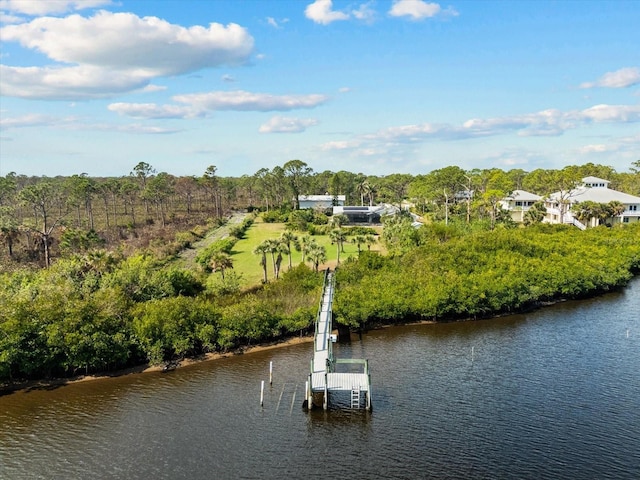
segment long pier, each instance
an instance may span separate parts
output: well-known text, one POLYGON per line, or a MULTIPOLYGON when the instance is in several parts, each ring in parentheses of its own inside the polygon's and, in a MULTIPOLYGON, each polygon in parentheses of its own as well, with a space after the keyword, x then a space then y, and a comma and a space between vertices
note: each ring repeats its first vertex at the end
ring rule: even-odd
POLYGON ((328 410, 330 394, 337 392, 350 392, 350 406, 354 409, 364 407, 371 411, 371 386, 368 359, 334 359, 332 344, 338 339, 332 333, 332 305, 335 286, 334 273, 327 269, 325 275, 323 292, 315 322, 314 349, 310 367, 310 372, 306 386, 306 405, 309 409, 322 405, 324 409, 328 410), (350 370, 355 368, 361 372, 341 372, 337 370, 350 370))

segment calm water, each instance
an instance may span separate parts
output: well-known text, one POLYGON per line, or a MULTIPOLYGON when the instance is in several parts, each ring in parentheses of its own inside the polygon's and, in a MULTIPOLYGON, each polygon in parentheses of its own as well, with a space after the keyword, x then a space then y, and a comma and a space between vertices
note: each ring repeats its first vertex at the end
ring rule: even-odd
POLYGON ((337 356, 369 357, 373 383, 373 413, 342 411, 304 413, 301 406, 312 345, 308 344, 209 362, 165 374, 142 374, 0 397, 0 479, 237 479, 329 478, 558 479, 640 479, 640 278, 622 293, 586 301, 565 303, 532 313, 484 321, 442 325, 407 326, 371 332, 351 344, 337 346, 337 356), (260 381, 268 379, 268 362, 274 361, 274 384, 266 391, 264 407, 259 407, 260 381))

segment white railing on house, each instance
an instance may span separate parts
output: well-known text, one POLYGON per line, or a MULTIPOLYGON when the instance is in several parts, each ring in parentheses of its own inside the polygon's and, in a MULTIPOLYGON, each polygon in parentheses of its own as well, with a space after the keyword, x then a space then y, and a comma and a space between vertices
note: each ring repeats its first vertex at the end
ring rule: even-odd
POLYGON ((587 226, 582 223, 574 217, 570 215, 565 215, 563 223, 567 224, 571 224, 575 226, 581 230, 586 230, 587 226))

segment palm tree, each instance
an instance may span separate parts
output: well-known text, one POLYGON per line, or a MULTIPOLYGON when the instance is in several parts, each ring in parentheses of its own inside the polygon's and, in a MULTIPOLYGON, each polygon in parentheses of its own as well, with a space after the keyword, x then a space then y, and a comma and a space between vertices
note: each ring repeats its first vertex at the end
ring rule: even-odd
POLYGON ((534 203, 524 215, 523 219, 523 223, 528 226, 537 223, 541 223, 544 219, 547 212, 546 208, 543 202, 539 201, 534 203))
POLYGON ((308 234, 302 236, 299 240, 299 242, 295 244, 295 248, 302 253, 301 263, 305 263, 307 252, 310 246, 314 244, 316 240, 312 239, 308 234))
POLYGON ((276 260, 276 255, 275 255, 278 249, 278 247, 280 243, 278 239, 269 239, 262 242, 265 243, 267 247, 267 251, 271 254, 272 262, 274 273, 274 277, 277 273, 276 260))
POLYGON ((257 255, 261 255, 260 265, 263 267, 263 272, 264 274, 263 279, 263 283, 268 283, 267 272, 267 262, 266 255, 270 248, 268 245, 266 240, 255 247, 253 253, 257 255))
POLYGON ((365 242, 369 251, 371 250, 371 245, 377 242, 376 237, 375 237, 372 235, 367 235, 365 238, 365 242))
POLYGON ((352 243, 356 244, 358 250, 358 254, 360 254, 361 250, 361 245, 365 244, 367 241, 365 236, 361 235, 354 236, 351 240, 352 243))
POLYGON ((609 206, 613 217, 617 217, 623 214, 626 209, 625 205, 622 202, 616 200, 609 202, 609 206))
POLYGON ((233 261, 229 255, 223 252, 215 252, 211 258, 209 264, 213 272, 220 271, 223 281, 224 279, 224 271, 229 268, 233 268, 233 261))
POLYGON ((290 256, 290 251, 288 246, 283 242, 279 241, 275 247, 275 251, 277 254, 275 265, 275 276, 277 280, 279 277, 280 270, 282 259, 282 255, 285 254, 290 256))
POLYGON ((337 263, 340 264, 340 254, 343 249, 343 244, 346 239, 346 235, 343 230, 338 228, 331 231, 329 235, 332 244, 336 243, 337 247, 337 263))
POLYGON ((363 178, 356 186, 356 190, 357 192, 360 196, 361 201, 361 205, 364 206, 364 200, 365 196, 369 196, 371 201, 370 193, 371 195, 372 189, 372 188, 366 178, 363 178))
POLYGON ((314 242, 315 243, 310 244, 307 251, 307 258, 314 264, 314 269, 317 273, 319 270, 319 264, 327 261, 326 251, 325 247, 318 244, 314 242))
POLYGON ((286 245, 288 251, 289 263, 289 270, 293 269, 292 268, 292 260, 291 249, 292 243, 297 249, 298 238, 293 232, 289 231, 284 231, 281 235, 280 241, 286 245))

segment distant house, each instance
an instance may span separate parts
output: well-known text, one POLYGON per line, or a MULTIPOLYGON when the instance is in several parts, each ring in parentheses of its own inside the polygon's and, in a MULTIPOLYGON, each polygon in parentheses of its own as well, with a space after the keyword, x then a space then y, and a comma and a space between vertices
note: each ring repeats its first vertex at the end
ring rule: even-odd
MULTIPOLYGON (((554 192, 545 199, 545 205, 547 209, 547 215, 544 221, 548 223, 572 223, 578 226, 582 225, 575 217, 571 209, 575 205, 582 202, 589 201, 601 204, 607 204, 613 201, 617 201, 624 205, 624 211, 612 219, 612 223, 632 223, 640 221, 640 197, 609 189, 609 181, 595 177, 586 177, 582 179, 583 185, 568 192, 554 192)), ((598 218, 593 218, 588 221, 588 226, 597 226, 599 222, 598 218)))
POLYGON ((509 211, 513 220, 516 222, 523 222, 525 214, 531 207, 535 203, 541 201, 544 197, 522 190, 514 190, 511 194, 500 201, 502 208, 509 211))
POLYGON ((350 223, 359 224, 377 224, 381 223, 381 217, 388 215, 395 215, 400 211, 397 207, 389 205, 379 205, 375 206, 333 206, 333 215, 345 215, 350 223))
POLYGON ((299 195, 298 197, 300 209, 330 209, 335 206, 344 206, 346 199, 346 195, 330 195, 326 194, 324 195, 299 195))

